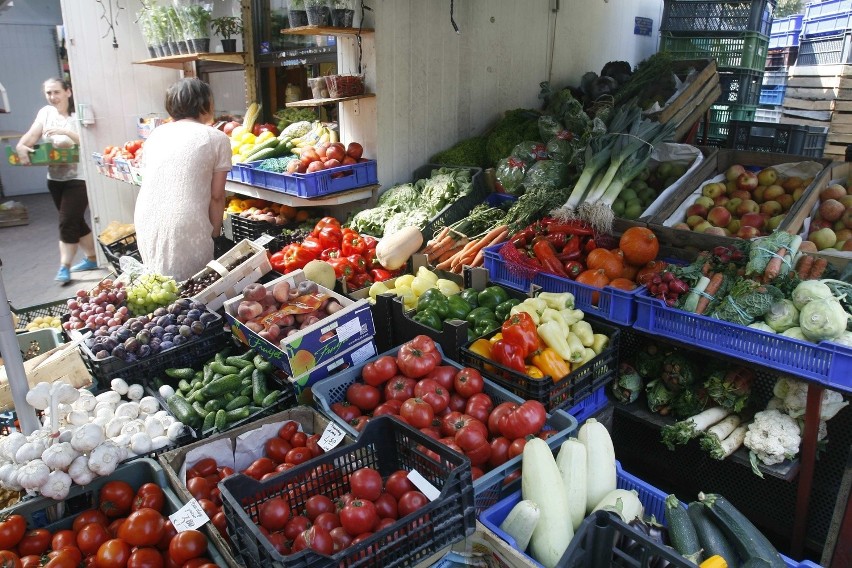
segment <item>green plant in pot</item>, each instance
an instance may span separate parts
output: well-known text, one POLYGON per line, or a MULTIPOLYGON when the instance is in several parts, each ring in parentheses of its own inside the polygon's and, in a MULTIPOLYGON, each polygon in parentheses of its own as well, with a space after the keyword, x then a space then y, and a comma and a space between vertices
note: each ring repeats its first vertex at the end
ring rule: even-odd
POLYGON ((307 26, 308 24, 307 15, 305 7, 305 0, 289 0, 288 10, 289 24, 291 28, 307 26))
POLYGON ((327 27, 331 25, 331 13, 329 0, 305 0, 305 8, 306 8, 308 24, 313 25, 327 27))
POLYGON ((236 39, 231 36, 241 34, 243 30, 243 26, 240 18, 232 16, 222 16, 211 21, 211 25, 216 34, 222 38, 223 52, 236 52, 236 39))
POLYGON ((172 54, 168 44, 169 34, 169 21, 166 7, 155 6, 150 9, 149 14, 155 44, 159 56, 168 56, 172 54))
POLYGON ((184 32, 184 36, 187 40, 192 51, 196 53, 206 53, 210 51, 210 36, 209 31, 212 17, 210 11, 204 7, 199 5, 190 5, 182 8, 179 14, 183 23, 184 32))
POLYGON ((152 58, 157 57, 160 55, 157 48, 162 42, 157 36, 155 25, 152 21, 150 11, 149 9, 144 9, 138 14, 137 21, 148 48, 149 54, 152 58))
POLYGON ((186 54, 190 52, 185 38, 183 25, 177 10, 173 7, 166 8, 169 20, 169 24, 180 54, 186 54))
POLYGON ((354 14, 354 8, 355 0, 331 0, 331 13, 332 25, 335 27, 341 27, 350 28, 353 26, 354 14))

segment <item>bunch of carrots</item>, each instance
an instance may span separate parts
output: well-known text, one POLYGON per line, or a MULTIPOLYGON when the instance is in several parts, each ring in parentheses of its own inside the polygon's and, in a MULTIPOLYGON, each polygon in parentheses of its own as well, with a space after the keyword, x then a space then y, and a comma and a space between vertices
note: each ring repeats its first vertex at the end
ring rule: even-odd
POLYGON ((827 260, 821 257, 817 258, 810 255, 804 254, 799 259, 795 268, 798 275, 801 280, 812 280, 822 278, 828 264, 827 260))
POLYGON ((449 271, 456 273, 461 273, 464 266, 478 267, 484 263, 484 249, 489 246, 505 242, 508 238, 508 225, 501 224, 476 237, 468 237, 447 226, 433 238, 421 252, 426 255, 430 265, 438 269, 449 271))

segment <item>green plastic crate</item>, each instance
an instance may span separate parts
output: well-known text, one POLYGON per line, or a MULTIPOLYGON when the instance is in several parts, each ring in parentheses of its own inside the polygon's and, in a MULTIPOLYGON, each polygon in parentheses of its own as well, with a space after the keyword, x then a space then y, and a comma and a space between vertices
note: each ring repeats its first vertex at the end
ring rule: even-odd
POLYGON ((711 139, 727 140, 730 129, 729 122, 733 120, 754 121, 757 105, 714 105, 710 108, 709 115, 709 124, 702 123, 699 132, 699 140, 701 140, 705 130, 711 139))
POLYGON ((763 72, 766 61, 769 41, 769 37, 758 33, 750 32, 720 36, 703 37, 683 35, 663 32, 661 36, 661 42, 660 51, 669 51, 676 60, 709 59, 715 59, 718 67, 758 71, 763 72))

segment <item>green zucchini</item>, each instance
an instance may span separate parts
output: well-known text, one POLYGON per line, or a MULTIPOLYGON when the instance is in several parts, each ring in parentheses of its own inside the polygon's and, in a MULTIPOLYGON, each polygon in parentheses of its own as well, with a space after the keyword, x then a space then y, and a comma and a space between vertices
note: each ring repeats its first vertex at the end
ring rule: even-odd
POLYGON ((240 367, 233 366, 229 365, 221 364, 217 362, 214 362, 209 365, 215 373, 219 373, 225 375, 235 374, 239 372, 240 367))
MULTIPOLYGON (((726 535, 743 560, 748 561, 755 559, 765 561, 771 568, 784 568, 786 565, 778 552, 765 536, 738 510, 726 499, 718 494, 699 494, 699 498, 705 506, 708 514, 726 535)), ((748 566, 748 562, 744 562, 743 567, 748 566)), ((756 567, 760 563, 750 565, 756 567)))
POLYGON ((226 418, 228 423, 248 418, 250 415, 250 411, 247 405, 233 410, 226 411, 226 418))
POLYGON ((665 503, 665 516, 668 528, 668 534, 673 548, 688 560, 696 564, 700 564, 702 560, 702 551, 696 530, 686 510, 681 504, 678 498, 673 494, 667 496, 665 503))
POLYGON ((253 363, 256 369, 268 374, 274 372, 274 366, 270 362, 265 360, 262 355, 258 354, 253 358, 253 363))
POLYGON ((247 396, 240 396, 235 398, 226 405, 225 408, 226 411, 230 411, 235 410, 248 405, 252 400, 247 396))
POLYGON ((258 368, 252 374, 252 399, 255 405, 262 405, 263 400, 267 395, 266 377, 258 368))
POLYGON ((242 380, 236 373, 232 374, 226 375, 207 384, 202 387, 202 394, 208 399, 217 397, 233 391, 240 388, 242 380))
POLYGON ((219 409, 216 414, 214 424, 215 429, 219 431, 223 431, 227 424, 227 412, 223 409, 219 409))
POLYGON ((192 380, 195 374, 195 370, 191 368, 169 368, 165 370, 165 374, 169 377, 177 379, 181 379, 192 380))
POLYGON ((231 356, 226 358, 226 365, 235 366, 241 368, 248 366, 253 366, 252 360, 246 360, 239 356, 231 356))
POLYGON ((216 412, 210 412, 205 416, 202 427, 202 432, 208 431, 214 427, 216 417, 218 413, 216 412))
POLYGON ((694 526, 705 557, 708 558, 717 554, 724 558, 729 568, 738 568, 738 556, 733 546, 729 543, 721 529, 710 519, 703 504, 699 502, 692 502, 688 505, 687 512, 694 526))
POLYGON ((201 418, 196 412, 190 403, 178 395, 173 395, 167 399, 167 405, 170 411, 175 417, 179 421, 192 427, 197 427, 201 422, 201 418))
POLYGON ((247 155, 245 161, 248 162, 261 160, 271 156, 274 152, 274 149, 279 145, 279 141, 276 137, 265 141, 257 145, 252 149, 251 153, 247 155), (272 150, 272 152, 265 152, 268 150, 272 150))

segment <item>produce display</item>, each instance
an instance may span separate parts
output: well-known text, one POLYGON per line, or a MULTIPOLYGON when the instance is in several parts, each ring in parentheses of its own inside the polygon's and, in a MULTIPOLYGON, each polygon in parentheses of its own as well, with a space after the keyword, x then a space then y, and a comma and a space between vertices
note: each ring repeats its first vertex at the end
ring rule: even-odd
POLYGON ((130 317, 130 311, 126 304, 127 292, 123 282, 107 278, 102 281, 92 290, 78 290, 73 298, 69 299, 67 303, 69 319, 61 325, 65 330, 96 329, 105 326, 109 327, 121 325, 130 317))
POLYGON ((510 299, 508 292, 499 286, 490 286, 480 291, 470 289, 447 295, 438 288, 430 288, 418 296, 416 311, 412 319, 438 331, 442 330, 444 321, 453 320, 467 321, 469 325, 467 335, 470 342, 500 327, 498 322, 508 318, 510 309, 522 302, 516 299, 510 299))
POLYGON ((138 316, 152 313, 158 308, 167 306, 177 298, 177 284, 173 278, 157 274, 145 273, 127 284, 127 305, 131 314, 138 316))
MULTIPOLYGON (((179 289, 179 297, 184 298, 191 298, 199 294, 217 281, 223 277, 217 272, 210 269, 206 269, 199 274, 192 276, 180 284, 179 289)), ((251 258, 255 254, 252 252, 244 254, 225 265, 226 270, 231 271, 251 258)))
POLYGON ((225 211, 253 221, 260 221, 277 225, 286 225, 294 223, 300 224, 305 222, 311 217, 311 210, 294 208, 290 206, 270 202, 260 199, 246 199, 234 196, 228 200, 225 211))
POLYGON ((806 251, 823 250, 852 251, 852 206, 852 195, 842 184, 834 183, 822 190, 819 195, 819 204, 815 206, 815 210, 807 225, 807 238, 802 244, 802 250, 806 251))
POLYGON ((404 274, 391 280, 376 282, 371 285, 368 293, 370 300, 374 302, 377 295, 388 292, 400 297, 407 309, 416 309, 420 296, 431 289, 435 289, 447 297, 459 294, 462 290, 456 283, 451 280, 439 277, 439 275, 422 265, 415 274, 404 274))
POLYGON ((622 190, 612 204, 612 210, 615 216, 631 220, 638 219, 642 214, 656 199, 664 189, 676 183, 686 172, 689 166, 675 161, 667 161, 656 164, 652 167, 648 166, 622 190))
POLYGON ((144 144, 144 140, 136 139, 124 143, 124 144, 112 146, 106 146, 102 153, 103 159, 106 164, 110 164, 114 163, 115 158, 121 158, 130 161, 133 165, 137 165, 141 159, 144 144))

